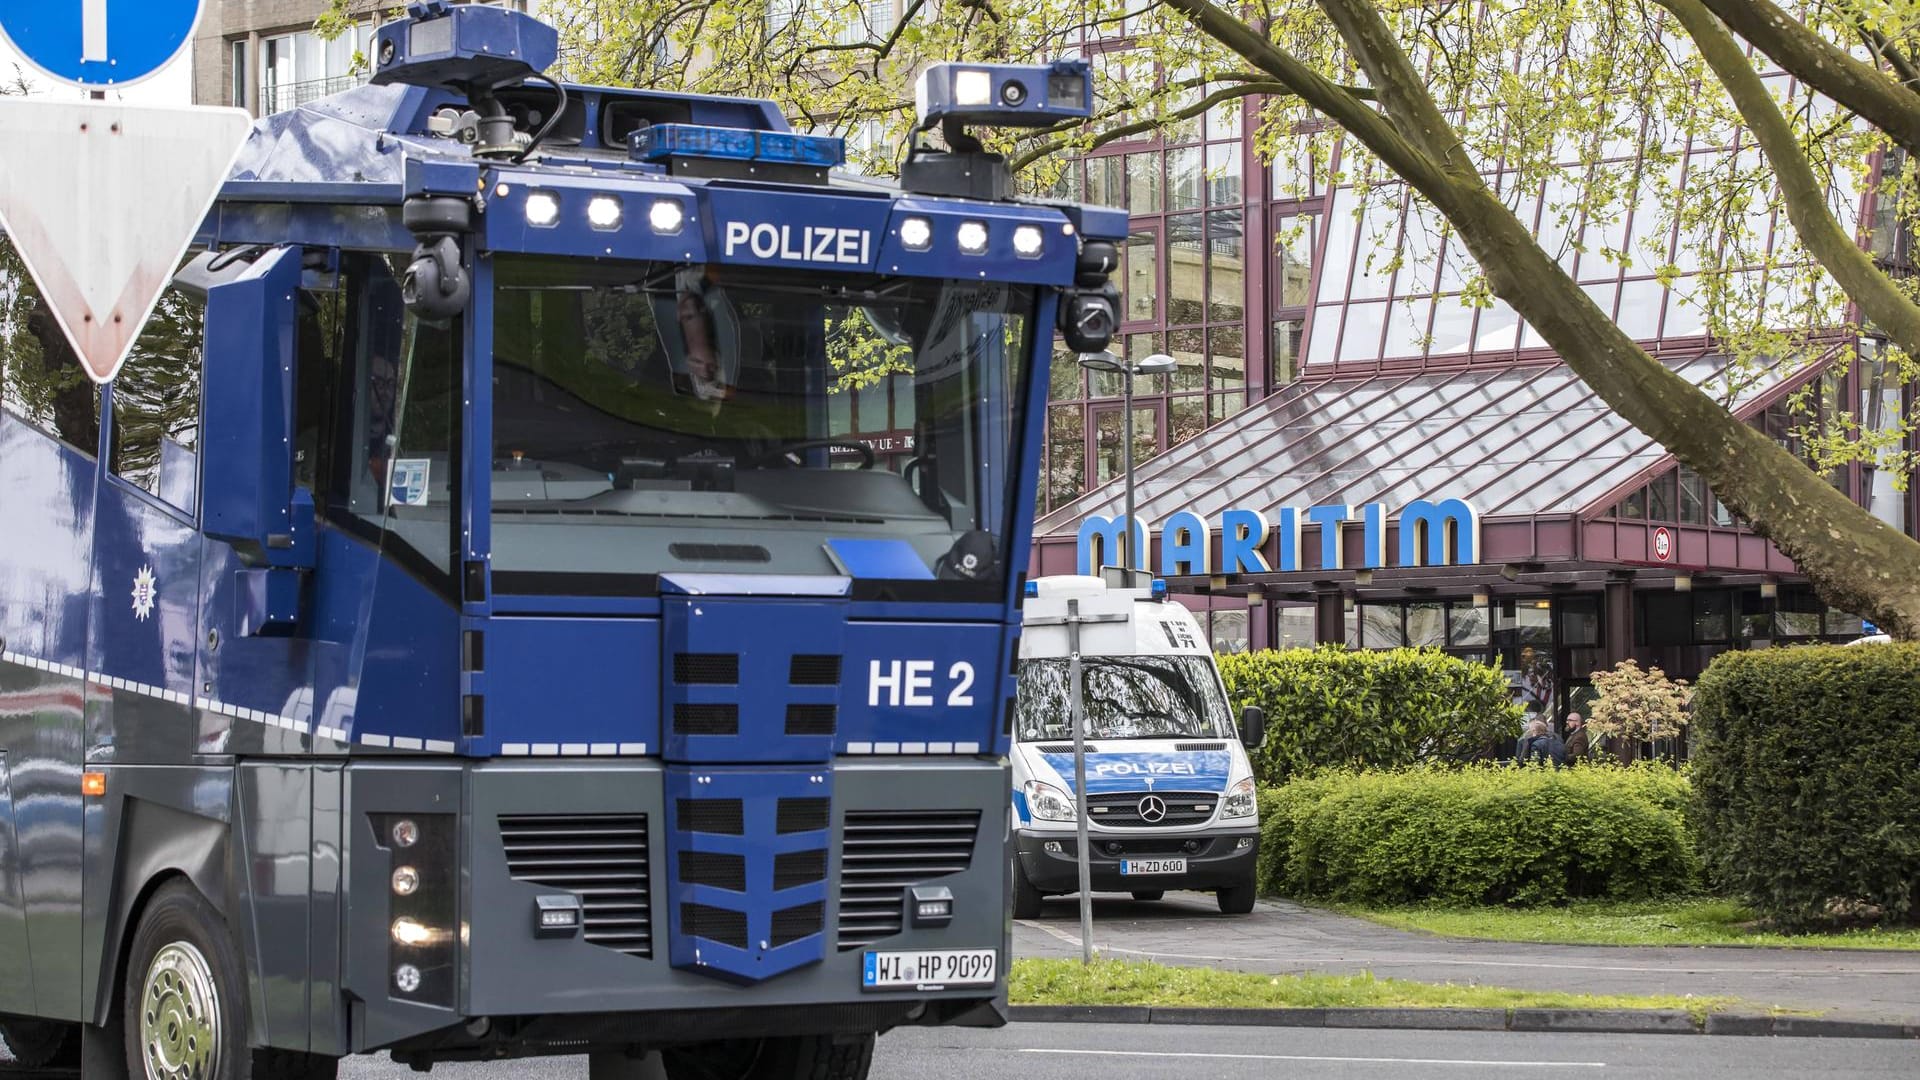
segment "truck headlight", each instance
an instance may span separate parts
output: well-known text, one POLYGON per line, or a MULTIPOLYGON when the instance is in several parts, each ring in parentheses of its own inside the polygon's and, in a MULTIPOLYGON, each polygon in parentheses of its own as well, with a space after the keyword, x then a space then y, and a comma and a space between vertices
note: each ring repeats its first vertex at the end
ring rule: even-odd
POLYGON ((1051 785, 1029 779, 1023 787, 1030 811, 1036 820, 1069 821, 1075 818, 1074 802, 1066 793, 1051 785))
POLYGON ((1239 818, 1250 818, 1256 815, 1256 803, 1255 784, 1252 777, 1248 777, 1231 786, 1222 805, 1221 815, 1222 819, 1239 818))

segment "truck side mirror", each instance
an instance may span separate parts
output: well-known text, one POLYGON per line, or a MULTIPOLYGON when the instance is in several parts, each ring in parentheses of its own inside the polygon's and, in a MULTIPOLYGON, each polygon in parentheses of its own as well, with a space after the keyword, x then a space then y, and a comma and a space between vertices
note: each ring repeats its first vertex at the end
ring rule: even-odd
POLYGON ((1257 706, 1250 705, 1243 708, 1239 721, 1241 741, 1247 750, 1255 750, 1264 743, 1265 731, 1265 717, 1264 710, 1257 706))
POLYGON ((303 254, 298 247, 280 247, 259 256, 247 269, 207 289, 203 439, 203 527, 206 535, 232 544, 248 567, 241 571, 242 632, 252 634, 286 633, 297 621, 301 574, 315 565, 314 510, 311 494, 293 486, 293 397, 297 309, 303 254))

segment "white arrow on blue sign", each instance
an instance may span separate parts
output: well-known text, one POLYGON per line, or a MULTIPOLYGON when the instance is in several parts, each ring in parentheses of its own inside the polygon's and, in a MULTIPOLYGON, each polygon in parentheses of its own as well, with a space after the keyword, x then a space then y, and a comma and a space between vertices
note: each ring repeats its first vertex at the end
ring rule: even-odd
POLYGON ((0 31, 33 66, 58 81, 89 88, 103 88, 129 84, 148 77, 177 57, 190 43, 204 0, 5 0, 0 3, 0 31))

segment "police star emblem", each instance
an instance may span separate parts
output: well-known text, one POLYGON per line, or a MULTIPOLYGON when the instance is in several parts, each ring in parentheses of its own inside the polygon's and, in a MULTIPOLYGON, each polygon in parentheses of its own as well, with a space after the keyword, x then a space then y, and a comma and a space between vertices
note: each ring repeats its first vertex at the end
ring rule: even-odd
POLYGON ((137 619, 144 621, 151 615, 157 598, 156 579, 150 566, 143 565, 135 576, 132 592, 132 607, 137 619))

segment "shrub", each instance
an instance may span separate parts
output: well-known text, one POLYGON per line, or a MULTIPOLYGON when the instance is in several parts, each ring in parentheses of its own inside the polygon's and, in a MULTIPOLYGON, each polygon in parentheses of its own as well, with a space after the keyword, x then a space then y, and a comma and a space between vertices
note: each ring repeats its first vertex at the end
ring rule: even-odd
POLYGON ((1688 787, 1686 778, 1663 766, 1595 766, 1558 770, 1505 765, 1364 772, 1326 772, 1262 792, 1259 878, 1263 891, 1298 897, 1378 905, 1432 901, 1458 905, 1559 903, 1578 898, 1633 899, 1691 891, 1698 885, 1699 863, 1687 824, 1688 787))
POLYGON ((1851 647, 1826 646, 1730 653, 1719 656, 1700 680, 1694 698, 1693 751, 1698 817, 1704 860, 1716 882, 1783 927, 1798 928, 1842 914, 1874 916, 1886 921, 1915 918, 1920 876, 1920 645, 1894 644, 1851 647))
POLYGON ((1520 711, 1500 670, 1424 648, 1365 651, 1325 646, 1314 650, 1267 651, 1220 656, 1220 667, 1236 708, 1255 704, 1266 711, 1266 743, 1253 755, 1255 771, 1263 783, 1276 784, 1320 768, 1394 767, 1426 760, 1458 761, 1510 746, 1520 727, 1520 711))
POLYGON ((1594 738, 1623 737, 1635 743, 1671 738, 1685 728, 1689 720, 1690 691, 1686 680, 1671 680, 1656 665, 1642 670, 1636 661, 1627 658, 1610 670, 1596 671, 1591 675, 1596 697, 1591 701, 1588 721, 1594 738))

